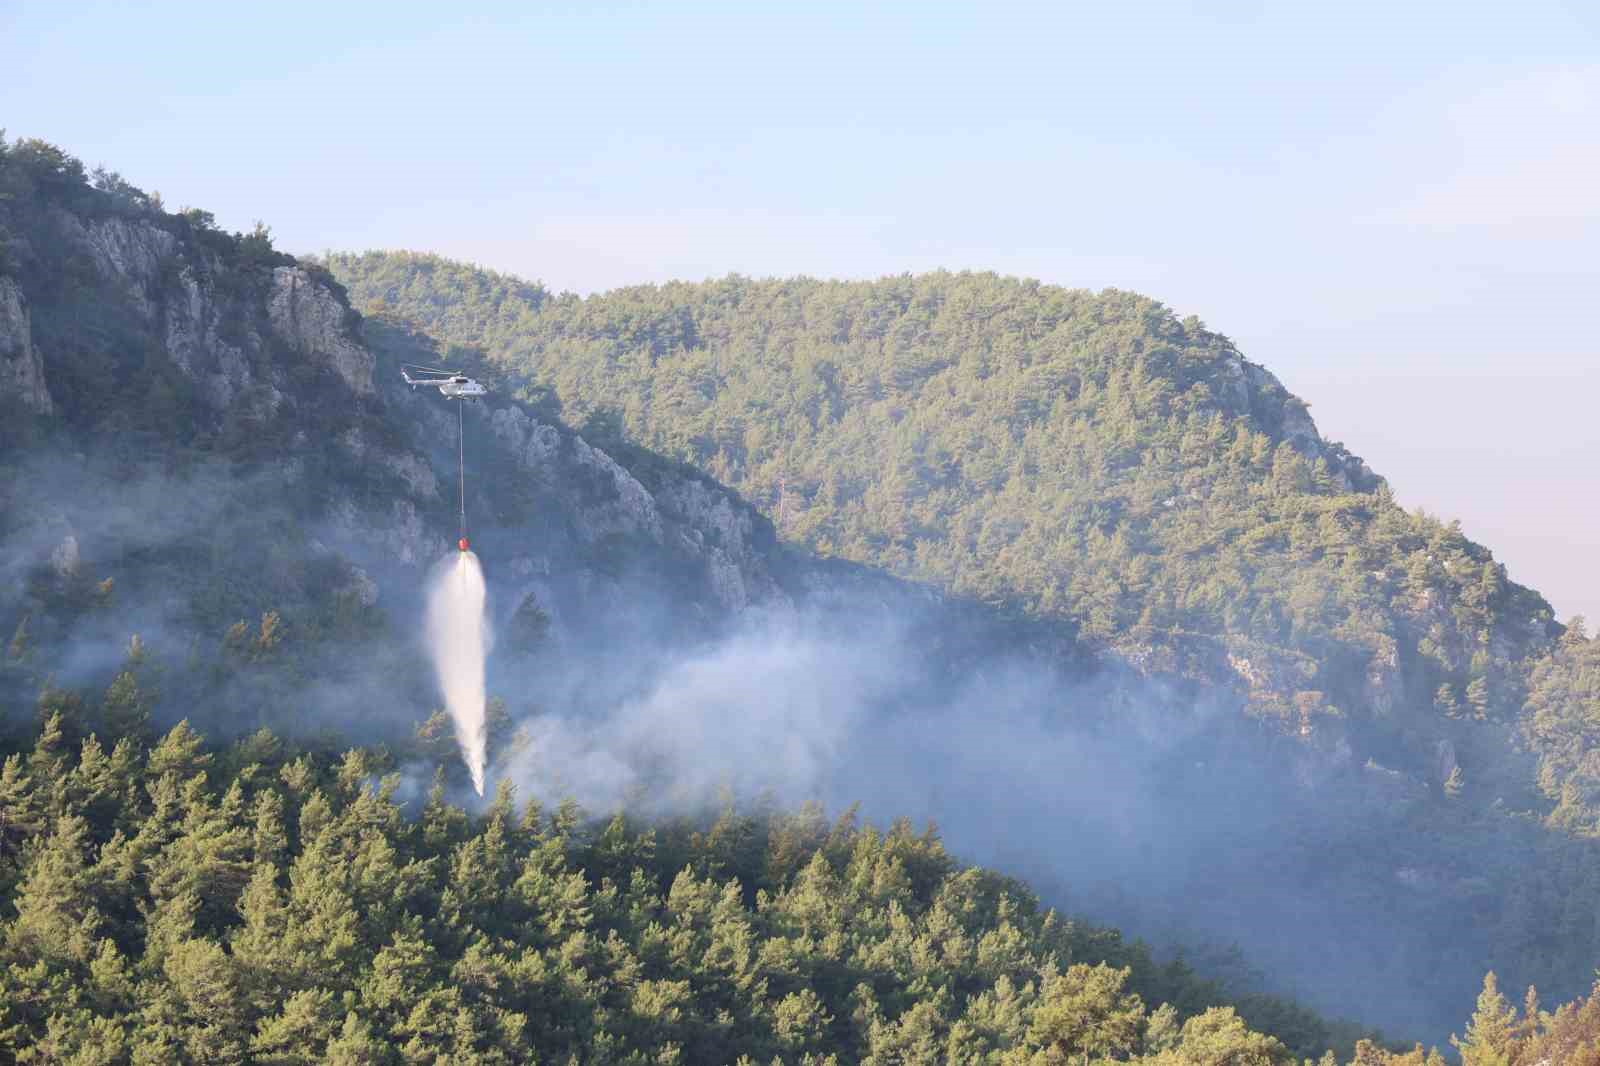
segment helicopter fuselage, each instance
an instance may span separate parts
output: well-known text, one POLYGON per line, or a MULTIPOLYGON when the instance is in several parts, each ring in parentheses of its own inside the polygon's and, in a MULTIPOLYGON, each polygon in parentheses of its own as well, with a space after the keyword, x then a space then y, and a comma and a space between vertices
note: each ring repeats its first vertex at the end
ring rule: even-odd
POLYGON ((475 399, 487 394, 486 387, 470 377, 460 374, 450 374, 446 376, 436 376, 442 373, 428 368, 420 368, 432 376, 413 378, 403 366, 402 371, 403 380, 414 389, 419 386, 436 387, 444 397, 455 399, 475 399))
POLYGON ((469 378, 458 378, 437 383, 441 393, 445 397, 462 399, 482 397, 488 392, 483 385, 469 378))

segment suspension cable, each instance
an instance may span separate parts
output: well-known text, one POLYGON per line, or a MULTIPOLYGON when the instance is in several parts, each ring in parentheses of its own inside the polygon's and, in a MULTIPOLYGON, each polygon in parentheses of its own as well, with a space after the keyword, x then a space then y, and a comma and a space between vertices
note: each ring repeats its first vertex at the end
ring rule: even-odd
POLYGON ((466 537, 464 462, 464 416, 465 400, 458 400, 458 479, 460 498, 459 520, 460 528, 459 536, 464 542, 466 537))

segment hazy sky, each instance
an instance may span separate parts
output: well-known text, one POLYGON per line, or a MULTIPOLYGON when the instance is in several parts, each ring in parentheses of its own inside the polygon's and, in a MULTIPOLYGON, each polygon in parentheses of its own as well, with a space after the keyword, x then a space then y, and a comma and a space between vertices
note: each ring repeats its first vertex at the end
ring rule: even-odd
POLYGON ((1045 3, 413 4, 94 4, 0 0, 0 120, 11 137, 40 136, 164 196, 169 207, 206 206, 231 230, 265 220, 285 250, 429 249, 585 293, 635 281, 745 274, 867 277, 942 267, 998 270, 1072 286, 1137 289, 1222 331, 1309 402, 1325 436, 1342 440, 1389 478, 1402 502, 1455 518, 1558 607, 1600 621, 1600 417, 1600 3, 1045 3))

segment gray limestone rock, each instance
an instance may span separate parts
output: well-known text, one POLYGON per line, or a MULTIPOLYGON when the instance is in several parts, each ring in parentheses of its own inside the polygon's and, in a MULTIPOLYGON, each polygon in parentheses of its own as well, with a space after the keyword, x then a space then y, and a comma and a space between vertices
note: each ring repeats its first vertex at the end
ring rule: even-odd
POLYGON ((0 277, 0 394, 17 396, 24 405, 38 413, 48 415, 54 412, 54 403, 46 385, 43 362, 32 341, 30 317, 17 285, 9 278, 0 277))
POLYGON ((297 266, 281 266, 274 269, 272 290, 267 303, 268 320, 274 333, 293 348, 326 361, 354 392, 365 396, 373 393, 374 360, 371 354, 354 339, 348 312, 328 286, 314 280, 305 269, 297 266))
POLYGON ((577 465, 609 482, 615 493, 614 499, 608 503, 595 505, 584 512, 596 537, 608 533, 640 533, 661 544, 664 539, 662 520, 654 499, 641 483, 604 451, 594 447, 575 435, 572 439, 573 452, 577 465))

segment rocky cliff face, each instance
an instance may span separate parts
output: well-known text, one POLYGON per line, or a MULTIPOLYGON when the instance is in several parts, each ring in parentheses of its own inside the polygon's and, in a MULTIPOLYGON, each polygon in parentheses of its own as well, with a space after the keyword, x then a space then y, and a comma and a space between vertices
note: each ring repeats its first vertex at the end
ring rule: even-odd
POLYGON ((0 396, 14 396, 26 407, 40 414, 52 414, 54 407, 45 379, 43 362, 32 341, 30 318, 19 289, 12 279, 0 276, 0 396))
POLYGON ((1221 403, 1230 413, 1246 418, 1276 434, 1308 458, 1323 460, 1338 486, 1348 491, 1372 491, 1382 482, 1364 461, 1348 452, 1341 444, 1327 441, 1319 433, 1306 405, 1286 389, 1278 378, 1264 367, 1250 362, 1237 352, 1229 352, 1215 367, 1215 390, 1221 403))
MULTIPOLYGON (((29 239, 13 275, 0 275, 0 391, 39 413, 73 421, 106 416, 102 401, 93 415, 59 405, 46 381, 84 379, 68 336, 40 333, 33 310, 43 306, 57 324, 93 314, 111 323, 120 335, 91 374, 123 382, 108 391, 110 405, 134 404, 151 377, 152 355, 188 380, 195 406, 180 415, 228 438, 282 440, 271 492, 325 494, 318 544, 362 561, 362 600, 376 599, 396 571, 430 565, 454 543, 456 407, 428 390, 414 393, 400 385, 396 353, 375 353, 339 287, 323 274, 260 246, 160 212, 97 212, 56 204, 21 219, 29 239), (307 484, 308 454, 331 456, 354 478, 380 489, 358 493, 307 484)), ((646 483, 605 450, 501 394, 467 411, 475 544, 486 538, 509 557, 502 573, 522 577, 524 590, 583 587, 595 598, 626 602, 616 562, 641 551, 680 576, 688 601, 703 601, 704 612, 736 612, 755 604, 788 601, 758 540, 763 520, 731 492, 687 471, 657 471, 646 483), (509 496, 535 499, 538 505, 508 518, 499 500, 509 496)))
POLYGON ((180 235, 154 219, 111 217, 85 219, 62 209, 52 219, 69 255, 79 254, 91 261, 100 280, 123 298, 125 305, 158 338, 172 362, 199 385, 198 394, 215 410, 224 410, 251 386, 264 386, 273 407, 284 398, 284 366, 274 357, 279 346, 337 374, 356 395, 371 395, 373 360, 356 339, 356 319, 337 290, 297 265, 279 265, 269 269, 227 261, 222 255, 180 235))
MULTIPOLYGON (((546 586, 553 572, 574 567, 605 572, 603 555, 645 549, 668 563, 695 572, 710 604, 733 613, 752 606, 791 602, 774 572, 772 534, 756 511, 730 491, 690 472, 676 471, 651 477, 649 485, 610 454, 573 431, 499 396, 467 407, 465 429, 480 455, 486 442, 508 459, 518 478, 517 492, 536 492, 545 505, 545 518, 558 517, 560 521, 542 523, 545 532, 534 536, 511 528, 500 531, 513 544, 510 570, 526 579, 527 591, 546 586)), ((457 432, 453 409, 425 390, 417 393, 390 385, 383 391, 390 409, 403 418, 415 420, 427 438, 449 442, 457 432)), ((494 492, 500 481, 480 482, 478 491, 494 492)), ((454 473, 440 472, 440 481, 454 481, 454 473)))
POLYGON ((276 337, 296 350, 326 363, 356 395, 370 395, 373 391, 374 358, 355 339, 353 314, 325 282, 314 281, 307 271, 297 266, 278 266, 273 271, 272 289, 267 304, 267 319, 276 337))
MULTIPOLYGON (((417 585, 417 571, 447 553, 456 537, 456 407, 429 390, 412 392, 399 383, 399 361, 438 362, 430 341, 377 321, 364 323, 321 269, 161 213, 86 212, 57 204, 28 221, 34 237, 23 271, 0 276, 0 388, 37 412, 71 421, 72 374, 55 374, 69 354, 62 341, 63 300, 87 283, 95 312, 113 311, 140 346, 156 353, 192 386, 193 408, 181 414, 204 425, 205 448, 241 447, 253 441, 280 469, 270 491, 314 500, 315 541, 361 565, 360 602, 379 601, 392 588, 417 585), (341 481, 315 462, 332 455, 342 464, 341 481), (40 332, 41 310, 57 332, 40 332)), ((622 616, 634 612, 642 586, 706 619, 764 606, 870 604, 889 614, 947 611, 940 595, 873 573, 789 558, 778 549, 768 522, 733 492, 680 466, 598 446, 541 411, 498 392, 466 409, 471 539, 496 566, 511 608, 532 597, 547 611, 622 616)), ((1341 751, 1350 714, 1388 722, 1418 686, 1406 675, 1408 659, 1391 645, 1371 660, 1360 682, 1337 693, 1306 657, 1246 641, 1197 640, 1160 647, 1125 639, 1101 650, 1100 666, 1146 679, 1187 679, 1230 691, 1239 704, 1313 746, 1341 751)), ((1271 373, 1220 345, 1192 368, 1220 405, 1324 464, 1346 488, 1367 489, 1379 483, 1365 465, 1319 434, 1306 409, 1271 373)), ((1063 661, 1082 652, 1045 624, 1007 637, 1063 661)), ((112 389, 102 406, 135 404, 148 370, 121 367, 129 389, 112 389)), ((1417 632, 1432 628, 1431 615, 1419 610, 1417 632)))

